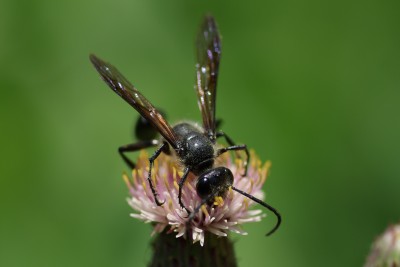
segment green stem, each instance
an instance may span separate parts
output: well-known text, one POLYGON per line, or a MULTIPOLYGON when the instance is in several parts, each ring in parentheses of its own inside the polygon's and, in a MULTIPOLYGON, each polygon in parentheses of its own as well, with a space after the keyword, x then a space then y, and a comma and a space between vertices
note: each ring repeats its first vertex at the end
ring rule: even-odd
POLYGON ((153 256, 149 265, 149 267, 205 267, 213 266, 218 267, 237 267, 236 259, 232 242, 227 237, 217 237, 216 235, 206 234, 203 248, 199 243, 194 244, 190 241, 183 238, 176 238, 174 234, 167 234, 163 232, 156 237, 152 242, 153 252, 153 256))

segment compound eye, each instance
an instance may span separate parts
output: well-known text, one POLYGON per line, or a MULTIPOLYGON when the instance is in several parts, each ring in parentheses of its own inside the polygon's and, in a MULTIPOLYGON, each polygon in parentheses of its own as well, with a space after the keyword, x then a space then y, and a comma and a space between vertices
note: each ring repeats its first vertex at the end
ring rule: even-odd
POLYGON ((201 175, 198 179, 196 186, 196 190, 198 195, 201 199, 204 199, 208 197, 212 192, 213 185, 212 184, 210 180, 210 176, 209 178, 207 174, 208 173, 201 175))

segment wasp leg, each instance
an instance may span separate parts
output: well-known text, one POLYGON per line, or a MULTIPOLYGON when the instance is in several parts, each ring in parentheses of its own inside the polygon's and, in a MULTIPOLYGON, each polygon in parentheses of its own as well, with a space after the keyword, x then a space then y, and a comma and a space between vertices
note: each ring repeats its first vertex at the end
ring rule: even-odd
POLYGON ((156 204, 159 206, 163 205, 165 201, 161 202, 159 201, 157 197, 158 193, 156 191, 152 182, 151 176, 151 172, 154 164, 155 159, 161 154, 161 152, 165 151, 168 146, 169 145, 165 142, 163 142, 163 144, 159 147, 157 149, 154 153, 149 159, 149 170, 147 179, 149 183, 150 187, 154 197, 156 204))
POLYGON ((135 163, 132 162, 125 154, 125 152, 132 152, 137 151, 141 149, 143 149, 154 146, 157 146, 159 142, 157 141, 159 140, 149 140, 145 141, 140 141, 136 143, 126 145, 119 147, 118 151, 120 155, 126 164, 132 169, 136 168, 135 167, 135 163))
POLYGON ((179 191, 178 198, 180 206, 184 209, 185 209, 188 214, 190 214, 190 212, 185 206, 182 201, 181 196, 182 198, 182 189, 185 182, 188 176, 189 172, 189 168, 185 168, 184 172, 179 182, 179 191))
POLYGON ((222 137, 224 137, 226 141, 230 146, 226 148, 219 149, 217 152, 217 156, 228 151, 235 150, 235 151, 240 150, 244 150, 246 154, 246 160, 244 163, 245 171, 243 175, 241 176, 246 176, 250 159, 250 154, 246 145, 236 145, 232 139, 222 131, 219 131, 216 136, 217 138, 222 137))
POLYGON ((222 131, 218 131, 216 134, 216 138, 224 137, 226 142, 231 146, 234 146, 235 144, 235 143, 226 133, 222 131))

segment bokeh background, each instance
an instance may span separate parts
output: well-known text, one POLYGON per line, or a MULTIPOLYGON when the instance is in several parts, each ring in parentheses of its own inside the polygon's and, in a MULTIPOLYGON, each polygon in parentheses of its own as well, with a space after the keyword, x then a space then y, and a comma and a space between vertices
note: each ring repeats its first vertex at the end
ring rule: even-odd
POLYGON ((275 235, 265 239, 264 234, 276 222, 272 216, 260 223, 245 226, 249 236, 234 236, 240 266, 361 266, 375 237, 389 224, 400 220, 400 124, 400 29, 400 1, 276 1, 215 1, 161 0, 101 1, 1 0, 0 5, 0 145, 1 149, 0 172, 0 266, 146 266, 151 254, 150 241, 151 227, 129 217, 130 209, 126 202, 128 192, 120 175, 125 168, 116 151, 118 146, 133 141, 132 128, 137 114, 102 82, 88 60, 89 53, 94 53, 116 65, 154 104, 165 109, 171 122, 184 118, 196 120, 200 118, 194 91, 194 38, 203 15, 210 11, 216 18, 224 40, 218 92, 217 115, 224 120, 223 129, 237 141, 255 149, 263 160, 272 160, 273 168, 265 187, 268 202, 280 210, 284 219, 282 227, 275 235))

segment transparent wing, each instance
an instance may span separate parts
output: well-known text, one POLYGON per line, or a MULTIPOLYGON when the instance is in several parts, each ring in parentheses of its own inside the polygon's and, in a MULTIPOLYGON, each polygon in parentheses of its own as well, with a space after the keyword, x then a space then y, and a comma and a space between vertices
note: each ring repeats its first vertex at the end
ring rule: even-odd
POLYGON ((207 134, 212 141, 215 141, 216 135, 215 106, 216 100, 216 90, 219 64, 221 55, 221 40, 214 18, 211 16, 206 16, 200 28, 197 38, 197 55, 196 74, 197 82, 196 86, 199 106, 202 114, 203 126, 207 134))
POLYGON ((100 59, 94 55, 90 55, 90 60, 103 79, 109 86, 110 88, 127 102, 134 108, 145 118, 153 124, 164 138, 168 141, 171 146, 175 148, 176 146, 177 139, 171 127, 158 110, 156 110, 152 104, 112 65, 100 59))

